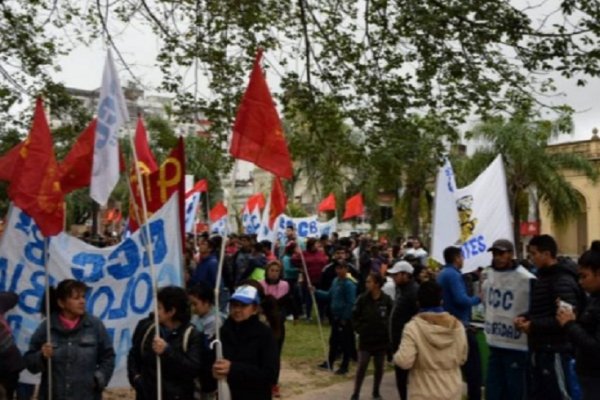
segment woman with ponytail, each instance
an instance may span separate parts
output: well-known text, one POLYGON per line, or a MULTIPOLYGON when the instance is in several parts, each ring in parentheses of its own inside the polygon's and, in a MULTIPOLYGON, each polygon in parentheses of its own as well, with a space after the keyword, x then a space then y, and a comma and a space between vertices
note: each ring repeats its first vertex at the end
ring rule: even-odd
POLYGON ((591 249, 582 254, 578 261, 580 277, 579 281, 582 287, 589 295, 587 306, 580 312, 561 302, 559 304, 556 318, 561 326, 566 330, 569 341, 574 345, 576 354, 576 368, 583 394, 582 400, 597 399, 600 392, 600 241, 593 241, 591 249), (575 311, 579 312, 579 318, 576 318, 575 311))
POLYGON ((101 399, 104 388, 108 385, 115 366, 115 354, 111 340, 102 322, 97 318, 87 313, 85 295, 88 288, 84 283, 71 279, 66 279, 59 283, 56 289, 50 288, 50 313, 33 334, 25 359, 29 372, 42 374, 39 399, 48 399, 48 379, 47 368, 49 359, 52 367, 52 398, 64 400, 93 399, 101 399), (47 337, 47 324, 49 320, 51 325, 50 338, 47 337))

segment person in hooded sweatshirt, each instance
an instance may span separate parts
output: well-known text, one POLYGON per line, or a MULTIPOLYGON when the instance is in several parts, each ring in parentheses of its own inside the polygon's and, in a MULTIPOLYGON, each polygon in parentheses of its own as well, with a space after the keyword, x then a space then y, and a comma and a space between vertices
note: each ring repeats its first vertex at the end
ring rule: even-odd
POLYGON ((408 398, 412 400, 461 400, 463 387, 461 372, 461 366, 466 362, 468 351, 467 339, 463 324, 441 307, 442 301, 442 288, 436 281, 429 281, 423 283, 419 288, 417 296, 420 309, 418 314, 405 326, 399 348, 394 356, 394 363, 401 368, 410 370, 408 382, 408 398))
POLYGON ((532 238, 529 243, 528 250, 530 259, 538 270, 537 280, 532 292, 529 312, 514 319, 515 327, 528 335, 528 343, 531 356, 531 383, 530 400, 570 400, 578 387, 574 374, 569 374, 573 359, 572 353, 573 349, 567 338, 566 331, 555 318, 558 310, 557 298, 579 313, 585 303, 585 296, 577 282, 577 271, 564 263, 559 263, 557 257, 557 245, 555 239, 548 235, 540 235, 532 238))
POLYGON ((582 254, 578 261, 580 269, 580 277, 579 281, 584 290, 590 295, 588 304, 577 319, 573 310, 566 307, 559 307, 556 316, 558 322, 566 331, 569 341, 574 345, 576 354, 576 370, 583 394, 582 400, 588 400, 597 399, 600 395, 600 241, 593 241, 591 249, 582 254))

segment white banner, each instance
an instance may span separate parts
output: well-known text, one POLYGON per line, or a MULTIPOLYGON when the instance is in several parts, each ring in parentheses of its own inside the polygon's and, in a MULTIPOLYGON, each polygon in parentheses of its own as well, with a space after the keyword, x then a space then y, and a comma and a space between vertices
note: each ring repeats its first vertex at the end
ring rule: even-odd
POLYGON ((443 250, 451 244, 457 244, 457 239, 460 235, 460 229, 459 218, 456 206, 456 192, 457 190, 454 173, 450 161, 446 158, 443 166, 439 169, 436 180, 433 226, 431 257, 439 263, 444 264, 443 250), (454 243, 450 242, 454 239, 454 243))
POLYGON ((222 236, 228 236, 231 232, 230 224, 229 223, 229 219, 227 215, 226 215, 221 218, 215 222, 210 225, 210 234, 216 234, 222 236))
POLYGON ((242 224, 244 233, 249 234, 258 234, 260 230, 261 224, 261 218, 259 206, 257 205, 251 213, 245 206, 242 216, 242 224))
POLYGON ((97 124, 95 136, 92 174, 90 188, 90 196, 101 205, 106 205, 108 199, 120 176, 119 170, 120 166, 119 158, 118 131, 121 126, 129 120, 128 111, 112 56, 111 51, 108 50, 103 73, 97 116, 97 124))
MULTIPOLYGON (((116 368, 110 383, 110 387, 129 387, 126 368, 127 354, 131 346, 132 335, 137 322, 153 310, 152 282, 150 273, 149 258, 145 247, 147 230, 143 227, 116 246, 97 248, 63 232, 50 240, 48 268, 53 286, 64 279, 71 278, 83 281, 90 287, 87 297, 87 311, 102 319, 113 340, 116 356, 116 368)), ((8 290, 19 294, 19 303, 7 316, 19 347, 22 352, 27 350, 31 336, 41 321, 40 309, 44 295, 45 272, 44 267, 44 239, 32 219, 17 207, 12 207, 0 245, 0 291, 8 290)), ((176 193, 149 221, 150 234, 154 248, 154 261, 157 267, 159 288, 170 284, 182 286, 182 250, 176 193)), ((20 379, 34 383, 34 377, 22 375, 20 379)))
POLYGON ((325 234, 329 235, 337 230, 337 219, 334 218, 326 222, 319 222, 317 214, 309 217, 295 218, 290 217, 284 214, 281 214, 276 222, 276 228, 277 236, 280 240, 285 234, 285 229, 289 226, 293 226, 297 237, 302 238, 310 238, 308 237, 318 238, 322 235, 325 234))
POLYGON ((185 209, 184 213, 185 225, 185 233, 193 233, 196 220, 196 216, 198 211, 198 207, 200 203, 201 192, 196 192, 186 197, 185 202, 185 209))
POLYGON ((460 241, 465 261, 462 272, 467 273, 475 270, 479 267, 490 265, 491 261, 491 253, 486 252, 496 239, 507 239, 514 243, 511 214, 509 205, 506 181, 502 158, 500 154, 477 179, 470 185, 457 191, 456 202, 459 215, 460 227, 460 241))

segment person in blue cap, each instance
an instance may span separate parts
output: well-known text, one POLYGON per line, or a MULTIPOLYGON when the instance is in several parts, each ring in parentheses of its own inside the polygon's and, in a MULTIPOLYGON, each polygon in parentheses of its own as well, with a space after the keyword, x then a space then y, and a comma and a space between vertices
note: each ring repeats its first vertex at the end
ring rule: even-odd
POLYGON ((276 341, 270 327, 260 321, 258 316, 261 299, 257 288, 250 285, 242 285, 236 289, 229 302, 230 314, 221 329, 221 338, 224 358, 216 360, 213 366, 213 376, 217 379, 226 378, 232 395, 232 400, 272 400, 272 386, 276 384, 279 370, 279 354, 276 341))

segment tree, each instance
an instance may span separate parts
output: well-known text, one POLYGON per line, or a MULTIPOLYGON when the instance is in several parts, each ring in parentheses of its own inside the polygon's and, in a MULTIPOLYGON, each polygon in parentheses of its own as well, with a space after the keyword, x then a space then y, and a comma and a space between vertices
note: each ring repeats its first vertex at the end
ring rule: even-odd
MULTIPOLYGON (((570 153, 555 153, 547 151, 548 142, 561 133, 571 133, 573 123, 568 113, 560 115, 553 121, 540 119, 540 114, 535 109, 531 101, 526 99, 516 102, 515 109, 508 117, 498 116, 486 118, 470 132, 469 137, 483 140, 487 143, 469 160, 465 163, 468 170, 472 171, 483 170, 499 153, 503 156, 506 173, 510 206, 513 217, 515 242, 520 243, 520 224, 523 215, 527 214, 527 201, 530 190, 535 189, 541 202, 547 206, 554 221, 558 223, 564 223, 582 211, 577 190, 561 175, 566 169, 580 172, 594 182, 598 179, 598 172, 591 162, 579 155, 570 153)), ((455 174, 460 177, 462 168, 460 165, 455 174)))

